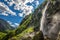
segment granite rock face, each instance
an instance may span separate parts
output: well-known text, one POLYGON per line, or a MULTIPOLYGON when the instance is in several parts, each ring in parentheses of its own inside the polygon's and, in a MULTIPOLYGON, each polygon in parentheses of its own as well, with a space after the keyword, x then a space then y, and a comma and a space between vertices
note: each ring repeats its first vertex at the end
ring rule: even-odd
MULTIPOLYGON (((41 16, 45 18, 41 19, 44 21, 41 22, 43 22, 42 25, 44 25, 39 27, 42 27, 42 31, 44 35, 44 36, 48 36, 50 39, 51 40, 56 40, 57 37, 60 30, 60 1, 58 0, 50 0, 50 4, 49 2, 47 9, 46 8, 44 16, 41 16), (42 19, 46 19, 44 20, 42 19)), ((42 13, 44 12, 42 9, 42 13)), ((47 2, 48 2, 48 1, 47 0, 47 2)), ((47 6, 47 3, 46 4, 47 6)), ((43 7, 43 9, 44 9, 44 8, 43 7)), ((42 14, 42 15, 43 15, 44 14, 42 14)))

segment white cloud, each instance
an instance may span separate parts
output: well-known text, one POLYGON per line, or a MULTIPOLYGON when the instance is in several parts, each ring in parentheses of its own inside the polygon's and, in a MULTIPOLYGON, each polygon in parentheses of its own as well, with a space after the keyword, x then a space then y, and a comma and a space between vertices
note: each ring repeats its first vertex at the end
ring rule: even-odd
POLYGON ((7 21, 11 26, 12 22, 8 21, 7 21))
POLYGON ((7 15, 8 17, 8 14, 10 14, 16 16, 16 13, 10 10, 8 6, 1 2, 0 3, 0 8, 3 12, 2 13, 6 16, 7 15), (9 13, 7 14, 5 13, 9 13))
POLYGON ((8 16, 8 14, 4 13, 0 14, 3 15, 8 16))
POLYGON ((15 27, 15 25, 12 25, 14 24, 10 21, 6 21, 13 27, 15 27))
POLYGON ((12 27, 16 27, 19 26, 19 23, 12 23, 11 21, 7 21, 12 27))
POLYGON ((8 0, 3 0, 6 1, 8 0))
POLYGON ((13 23, 17 26, 20 24, 17 23, 13 23))
POLYGON ((36 1, 36 5, 38 6, 39 5, 39 1, 36 1))
POLYGON ((23 17, 23 13, 21 13, 17 14, 21 17, 23 17))
POLYGON ((16 26, 12 24, 11 26, 14 27, 16 26))
POLYGON ((17 14, 22 17, 22 15, 25 14, 25 16, 30 14, 32 12, 33 8, 33 6, 27 6, 26 3, 30 2, 31 3, 35 0, 11 0, 13 1, 7 3, 11 6, 14 4, 15 4, 14 9, 17 10, 23 10, 23 14, 18 13, 20 14, 17 14))
MULTIPOLYGON (((23 12, 18 14, 20 17, 23 17, 23 13, 25 17, 27 15, 28 15, 32 12, 33 8, 32 4, 31 6, 27 6, 26 3, 30 2, 31 3, 34 1, 36 4, 37 7, 39 5, 39 1, 37 0, 36 1, 32 0, 10 0, 10 3, 8 0, 4 0, 9 4, 9 6, 13 6, 11 5, 15 4, 14 9, 15 10, 19 10, 17 11, 23 10, 23 12)), ((11 11, 8 6, 7 6, 3 3, 0 3, 0 5, 3 5, 1 6, 7 10, 6 12, 7 12, 12 15, 17 16, 15 12, 11 11)), ((9 15, 4 14, 7 16, 9 15)))

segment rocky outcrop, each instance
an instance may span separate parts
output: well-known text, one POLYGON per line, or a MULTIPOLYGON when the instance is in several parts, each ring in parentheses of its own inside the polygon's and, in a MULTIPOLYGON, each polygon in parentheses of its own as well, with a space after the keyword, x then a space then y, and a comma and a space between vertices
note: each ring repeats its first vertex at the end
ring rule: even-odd
MULTIPOLYGON (((44 11, 42 10, 43 12, 42 13, 45 12, 44 16, 41 17, 44 17, 43 19, 46 19, 42 21, 41 19, 41 22, 43 22, 43 23, 41 23, 43 26, 39 26, 43 28, 41 30, 42 30, 42 32, 43 32, 44 36, 46 35, 47 36, 50 38, 50 40, 56 40, 57 37, 60 30, 60 1, 59 0, 49 0, 50 2, 46 10, 44 11), (45 17, 44 17, 45 16, 45 17)), ((48 1, 47 1, 48 2, 48 1)), ((44 8, 43 9, 44 9, 44 8)), ((42 14, 43 15, 43 14, 42 14)))

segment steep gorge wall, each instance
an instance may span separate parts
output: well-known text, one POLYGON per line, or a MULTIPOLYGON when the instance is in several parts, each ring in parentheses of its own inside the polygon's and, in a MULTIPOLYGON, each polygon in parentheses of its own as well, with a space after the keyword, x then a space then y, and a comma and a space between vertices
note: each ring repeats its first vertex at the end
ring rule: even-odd
MULTIPOLYGON (((51 40, 56 40, 57 36, 60 30, 60 1, 59 0, 54 0, 53 2, 52 0, 50 2, 46 10, 44 11, 42 10, 43 12, 42 13, 45 13, 45 15, 44 16, 42 16, 42 19, 41 22, 43 22, 43 23, 41 23, 42 24, 42 26, 40 26, 40 28, 44 35, 44 36, 48 36, 51 40), (45 18, 43 18, 45 16, 45 18), (43 19, 45 19, 44 21, 43 19), (42 20, 43 20, 43 21, 42 20), (42 26, 43 26, 43 27, 42 26)), ((43 8, 43 9, 45 9, 43 8)), ((46 8, 46 7, 45 7, 46 8)), ((43 15, 43 14, 42 14, 43 15)))

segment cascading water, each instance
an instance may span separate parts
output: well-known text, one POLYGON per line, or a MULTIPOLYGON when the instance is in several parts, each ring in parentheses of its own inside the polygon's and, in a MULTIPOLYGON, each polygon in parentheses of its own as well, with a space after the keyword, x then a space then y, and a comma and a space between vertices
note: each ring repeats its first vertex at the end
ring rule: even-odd
POLYGON ((45 30, 48 28, 44 26, 46 26, 46 20, 47 22, 46 17, 47 16, 46 11, 50 2, 51 1, 48 1, 45 7, 42 11, 42 16, 40 24, 40 31, 44 32, 43 33, 44 36, 45 34, 45 30))
MULTIPOLYGON (((55 4, 55 6, 52 6, 53 4, 51 6, 54 7, 56 10, 52 10, 52 13, 53 15, 50 16, 52 18, 50 23, 48 23, 48 20, 47 20, 47 12, 49 12, 50 13, 50 11, 47 10, 49 6, 48 5, 50 4, 50 1, 47 2, 47 4, 45 5, 45 8, 42 10, 42 18, 41 18, 41 22, 40 22, 40 31, 42 31, 44 36, 47 35, 50 38, 50 40, 56 40, 58 34, 60 30, 60 11, 57 11, 57 12, 53 13, 55 11, 60 9, 56 9, 56 8, 58 8, 58 7, 60 8, 59 6, 60 4, 58 3, 59 5, 58 6, 55 4), (56 5, 57 7, 55 8, 56 5), (47 23, 49 24, 47 25, 47 23)), ((57 3, 57 0, 56 3, 57 3)), ((49 20, 50 20, 50 19, 49 20)))

